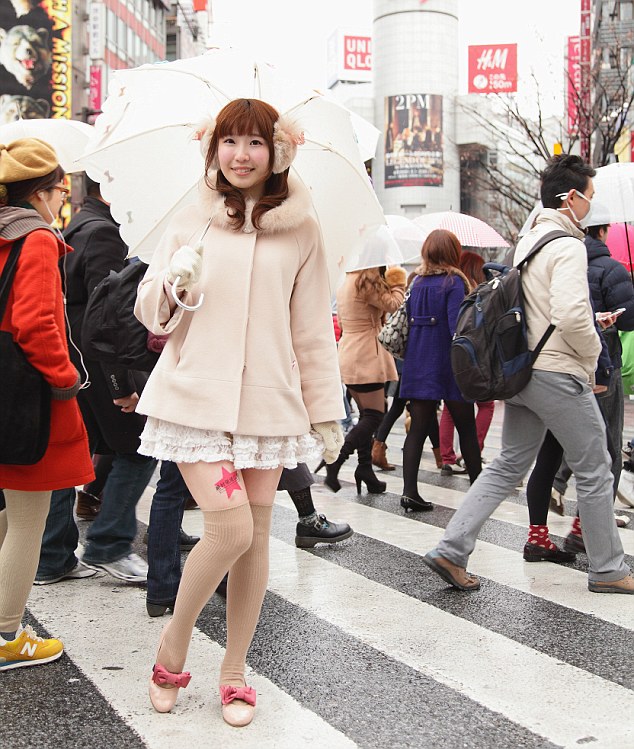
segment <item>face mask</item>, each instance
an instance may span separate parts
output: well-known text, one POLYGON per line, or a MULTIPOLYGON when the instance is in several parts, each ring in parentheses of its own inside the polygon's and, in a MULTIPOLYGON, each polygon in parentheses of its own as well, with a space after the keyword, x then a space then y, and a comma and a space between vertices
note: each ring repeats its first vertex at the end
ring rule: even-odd
MULTIPOLYGON (((575 221, 582 230, 593 225, 592 216, 592 201, 579 191, 575 189, 574 192, 585 200, 591 205, 587 213, 582 219, 578 219, 572 208, 568 204, 567 208, 558 208, 557 211, 562 211, 569 210, 575 221)), ((563 200, 567 197, 568 193, 561 193, 555 196, 563 200)))

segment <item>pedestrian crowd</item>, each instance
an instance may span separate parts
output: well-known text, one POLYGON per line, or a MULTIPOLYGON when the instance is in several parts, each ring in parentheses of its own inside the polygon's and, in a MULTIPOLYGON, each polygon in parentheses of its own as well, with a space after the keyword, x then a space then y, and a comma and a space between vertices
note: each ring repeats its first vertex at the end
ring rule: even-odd
POLYGON ((259 619, 268 580, 269 539, 275 491, 287 491, 298 514, 294 543, 299 549, 342 542, 354 534, 348 523, 331 521, 313 505, 311 465, 332 492, 341 490, 340 469, 356 452, 356 493, 382 494, 388 487, 373 470, 391 471, 386 440, 397 419, 407 410, 400 505, 407 514, 435 510, 419 489, 419 467, 428 437, 440 477, 464 474, 471 485, 438 545, 420 560, 450 585, 465 592, 479 590, 481 581, 466 570, 482 524, 525 478, 529 520, 524 560, 570 563, 578 552, 587 555, 589 592, 634 594, 634 580, 626 564, 613 508, 621 477, 624 418, 621 331, 634 331, 634 288, 625 267, 611 258, 605 243, 610 226, 591 224, 594 170, 577 156, 552 157, 541 176, 543 210, 507 262, 518 264, 549 231, 560 230, 521 271, 530 348, 552 323, 554 330, 537 356, 528 385, 505 402, 501 453, 483 468, 482 452, 496 403, 465 400, 452 372, 452 342, 464 297, 486 281, 483 258, 445 230, 431 231, 422 245, 419 265, 409 278, 402 267, 373 267, 348 272, 336 295, 336 315, 332 311, 326 257, 308 191, 289 169, 304 139, 300 128, 258 99, 238 99, 229 103, 198 132, 205 165, 195 201, 173 216, 139 286, 133 313, 148 331, 148 345, 160 354, 150 371, 138 371, 122 361, 87 355, 84 322, 92 290, 133 262, 98 183, 84 177, 85 199, 62 233, 53 227, 68 192, 55 151, 40 139, 22 139, 0 147, 0 324, 50 389, 50 431, 45 451, 35 463, 0 463, 0 670, 47 663, 63 655, 61 640, 42 637, 22 622, 31 586, 90 578, 100 570, 123 582, 146 585, 146 612, 151 618, 169 614, 148 668, 149 699, 156 712, 170 712, 192 677, 185 668, 193 627, 214 592, 226 599, 227 645, 219 670, 219 701, 225 722, 243 727, 253 720, 257 693, 245 680, 246 657, 259 619), (575 474, 577 508, 562 549, 549 536, 548 511, 565 514, 567 481, 575 474), (409 335, 402 360, 394 358, 377 339, 387 319, 405 310, 409 335), (146 537, 147 561, 134 552, 137 504, 157 472, 146 537), (200 538, 182 530, 186 509, 199 508, 203 520, 200 538), (80 556, 77 518, 89 522, 80 556))

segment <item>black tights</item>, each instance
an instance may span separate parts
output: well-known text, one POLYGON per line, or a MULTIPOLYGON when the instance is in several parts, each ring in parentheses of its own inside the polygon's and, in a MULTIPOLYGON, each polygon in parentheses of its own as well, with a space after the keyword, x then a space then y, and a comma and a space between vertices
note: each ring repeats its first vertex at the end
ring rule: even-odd
MULTIPOLYGON (((437 401, 427 400, 410 400, 409 409, 412 419, 409 432, 404 443, 403 458, 404 495, 413 499, 421 498, 418 492, 418 473, 424 441, 430 433, 434 420, 437 428, 437 401)), ((444 401, 449 410, 459 435, 461 452, 472 483, 481 471, 481 456, 477 436, 473 404, 460 401, 444 401)))
MULTIPOLYGON (((395 423, 402 414, 409 400, 400 398, 400 378, 389 410, 385 414, 381 423, 375 435, 376 440, 380 442, 386 442, 388 436, 395 423)), ((432 420, 430 430, 428 436, 433 448, 439 448, 439 432, 438 419, 432 420)))

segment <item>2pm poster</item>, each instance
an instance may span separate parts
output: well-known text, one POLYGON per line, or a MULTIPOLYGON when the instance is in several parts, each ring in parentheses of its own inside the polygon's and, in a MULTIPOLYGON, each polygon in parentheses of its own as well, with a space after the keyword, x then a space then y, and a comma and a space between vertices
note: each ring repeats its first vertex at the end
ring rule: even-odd
POLYGON ((399 94, 385 98, 385 170, 384 187, 443 186, 443 141, 442 118, 442 96, 435 94, 399 94))
POLYGON ((0 124, 20 119, 55 118, 72 118, 71 99, 72 66, 71 49, 71 0, 0 0, 0 124))

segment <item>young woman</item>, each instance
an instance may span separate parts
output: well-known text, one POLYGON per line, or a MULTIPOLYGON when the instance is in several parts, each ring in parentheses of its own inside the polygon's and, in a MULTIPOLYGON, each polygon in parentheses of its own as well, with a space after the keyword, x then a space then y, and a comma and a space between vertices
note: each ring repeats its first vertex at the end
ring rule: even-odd
POLYGON ((358 407, 360 416, 357 424, 347 434, 338 459, 327 468, 326 485, 335 492, 340 489, 338 473, 345 460, 357 449, 358 465, 355 471, 355 478, 358 494, 364 482, 369 492, 376 493, 385 492, 386 483, 378 480, 372 468, 371 459, 373 436, 383 420, 385 409, 384 384, 389 381, 397 381, 398 377, 393 358, 377 341, 377 337, 385 320, 386 314, 396 311, 404 299, 406 278, 406 273, 400 266, 384 270, 373 268, 349 273, 337 294, 337 312, 342 331, 338 352, 342 380, 358 407))
POLYGON ((476 431, 473 404, 464 401, 453 377, 450 358, 450 343, 455 330, 459 308, 470 285, 460 266, 461 246, 456 236, 447 230, 434 230, 429 234, 422 247, 422 264, 417 270, 419 277, 414 282, 407 303, 410 325, 401 381, 401 397, 410 400, 411 425, 404 444, 403 455, 404 489, 400 504, 407 510, 432 510, 434 505, 421 497, 418 491, 417 479, 423 444, 436 413, 437 401, 442 400, 452 416, 459 434, 462 453, 472 483, 481 471, 481 460, 476 431))
POLYGON ((148 416, 140 452, 176 462, 204 517, 204 533, 185 564, 171 622, 163 631, 150 684, 150 698, 157 712, 167 712, 175 705, 178 688, 187 686, 190 676, 182 672, 195 621, 227 571, 227 649, 219 672, 223 719, 234 727, 249 724, 254 714, 255 691, 244 682, 245 659, 259 616, 268 578, 268 543, 272 506, 281 471, 322 454, 328 462, 336 458, 343 440, 338 422, 343 416, 326 262, 317 224, 310 214, 310 197, 301 184, 287 174, 302 136, 295 126, 282 120, 271 106, 254 98, 231 101, 201 134, 206 167, 197 202, 175 215, 140 287, 135 313, 153 333, 170 336, 136 409, 148 416))
MULTIPOLYGON (((33 465, 0 465, 0 485, 4 490, 6 509, 0 510, 0 671, 53 661, 61 656, 64 648, 60 640, 39 638, 30 626, 22 627, 21 621, 39 562, 40 548, 53 490, 81 485, 94 479, 86 432, 76 399, 80 378, 69 357, 64 318, 64 305, 58 261, 70 248, 57 238, 50 226, 58 214, 68 191, 62 183, 64 175, 54 151, 48 144, 36 139, 22 139, 0 147, 0 273, 4 268, 15 240, 24 239, 0 329, 9 333, 19 345, 30 364, 41 373, 51 388, 51 411, 49 444, 42 458, 33 465)), ((66 577, 83 577, 87 571, 78 564, 66 577)))
MULTIPOLYGON (((451 475, 455 473, 466 473, 465 469, 456 470, 455 465, 458 459, 454 451, 454 421, 448 408, 444 408, 441 416, 439 429, 440 433, 441 475, 451 475)), ((474 252, 463 250, 460 256, 460 268, 473 288, 486 280, 483 270, 484 260, 481 256, 474 252)), ((484 441, 488 432, 494 413, 495 401, 477 402, 476 428, 480 452, 484 447, 484 441)))

